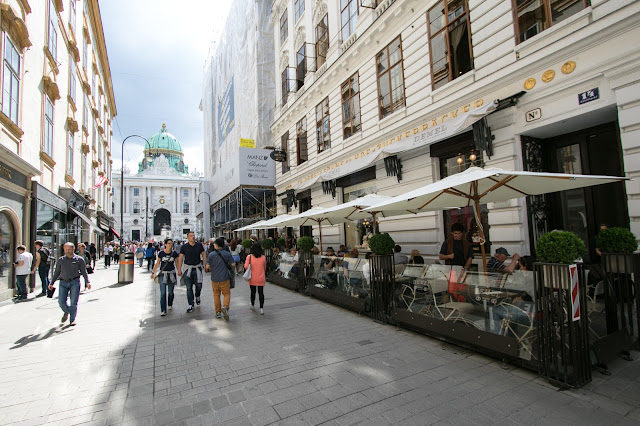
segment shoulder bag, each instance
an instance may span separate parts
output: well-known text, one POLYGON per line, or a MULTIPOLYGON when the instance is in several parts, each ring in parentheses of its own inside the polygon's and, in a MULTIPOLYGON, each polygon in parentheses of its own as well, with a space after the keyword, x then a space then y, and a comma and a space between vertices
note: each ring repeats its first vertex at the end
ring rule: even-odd
POLYGON ((249 267, 248 267, 243 275, 243 279, 244 278, 248 280, 251 279, 251 266, 252 268, 251 262, 250 260, 252 255, 250 255, 248 256, 249 260, 249 267))
POLYGON ((215 252, 221 259, 227 268, 229 273, 230 288, 234 288, 235 286, 235 282, 234 278, 235 278, 233 269, 219 252, 218 250, 214 250, 215 252))
MULTIPOLYGON (((156 274, 154 278, 154 282, 157 283, 159 282, 159 276, 164 270, 168 264, 169 262, 167 261, 164 266, 165 267, 160 268, 160 271, 156 274)), ((172 253, 169 254, 169 256, 172 256, 173 252, 172 250, 172 253)), ((162 263, 162 260, 161 261, 162 263)))

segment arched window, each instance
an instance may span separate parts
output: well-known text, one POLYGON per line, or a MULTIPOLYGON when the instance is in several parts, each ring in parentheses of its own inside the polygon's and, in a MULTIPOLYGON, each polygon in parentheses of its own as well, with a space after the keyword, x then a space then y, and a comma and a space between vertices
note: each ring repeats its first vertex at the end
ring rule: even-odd
POLYGON ((134 202, 133 205, 133 214, 140 213, 140 203, 138 202, 134 202))
POLYGON ((183 205, 183 213, 189 213, 189 204, 188 202, 184 202, 183 205))

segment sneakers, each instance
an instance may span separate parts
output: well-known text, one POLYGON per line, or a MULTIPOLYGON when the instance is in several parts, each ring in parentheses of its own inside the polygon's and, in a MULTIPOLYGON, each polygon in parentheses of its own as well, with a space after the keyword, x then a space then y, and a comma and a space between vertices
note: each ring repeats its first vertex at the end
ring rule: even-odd
POLYGON ((200 305, 201 301, 200 297, 196 297, 196 304, 199 305, 200 305))
POLYGON ((36 299, 37 298, 41 297, 46 296, 46 293, 40 293, 36 295, 36 299))
POLYGON ((187 310, 186 312, 189 313, 193 312, 194 308, 194 307, 190 305, 187 310))
POLYGON ((217 319, 221 319, 222 317, 221 312, 220 314, 219 312, 215 314, 215 316, 217 319))
POLYGON ((225 320, 228 321, 229 319, 228 308, 223 307, 222 310, 222 315, 223 315, 225 320))
POLYGON ((168 310, 172 310, 172 306, 170 304, 168 307, 168 310))
POLYGON ((69 313, 64 313, 61 319, 61 323, 65 323, 69 316, 69 313))
POLYGON ((264 315, 264 310, 262 307, 260 310, 260 315, 264 315))
POLYGON ((160 315, 161 316, 165 316, 166 314, 166 312, 162 311, 160 315))
POLYGON ((250 310, 255 311, 255 306, 250 303, 249 306, 250 310))

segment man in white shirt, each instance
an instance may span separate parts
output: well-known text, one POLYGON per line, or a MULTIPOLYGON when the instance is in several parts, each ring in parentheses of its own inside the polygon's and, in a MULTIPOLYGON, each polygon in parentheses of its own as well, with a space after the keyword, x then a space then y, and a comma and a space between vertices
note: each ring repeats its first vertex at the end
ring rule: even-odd
POLYGON ((16 300, 27 300, 27 291, 26 280, 30 273, 33 260, 33 255, 26 251, 26 247, 20 244, 17 248, 18 255, 14 264, 16 279, 16 283, 18 294, 16 300))
POLYGON ((104 265, 107 269, 110 265, 111 258, 113 254, 113 249, 110 244, 111 243, 106 243, 104 246, 103 255, 104 253, 104 265))

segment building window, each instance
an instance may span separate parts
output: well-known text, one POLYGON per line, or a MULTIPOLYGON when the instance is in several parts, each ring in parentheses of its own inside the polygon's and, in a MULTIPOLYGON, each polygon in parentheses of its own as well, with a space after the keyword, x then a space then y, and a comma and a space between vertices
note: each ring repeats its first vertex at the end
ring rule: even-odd
POLYGON ((441 1, 428 11, 428 25, 433 89, 436 89, 455 79, 473 69, 473 62, 468 14, 468 5, 467 0, 441 1))
POLYGON ((357 0, 340 0, 341 10, 341 15, 342 29, 341 33, 343 42, 347 40, 355 31, 357 21, 358 9, 358 5, 357 0))
POLYGON ((280 45, 283 46, 288 36, 288 17, 287 10, 286 8, 280 18, 280 45))
POLYGON ((184 202, 183 205, 183 214, 188 214, 189 212, 189 204, 188 202, 184 202))
POLYGON ((16 124, 18 123, 19 92, 20 80, 20 56, 16 47, 5 32, 4 35, 5 48, 4 57, 3 93, 2 102, 2 112, 16 124))
POLYGON ((86 95, 87 94, 84 94, 83 105, 83 125, 88 135, 88 118, 89 114, 88 99, 86 95))
POLYGON ((189 197, 189 191, 188 189, 184 189, 183 192, 183 197, 189 197))
POLYGON ((342 100, 343 139, 345 139, 360 131, 361 129, 360 105, 359 86, 359 75, 356 73, 343 83, 341 88, 342 100))
POLYGON ((44 131, 43 148, 43 152, 52 158, 53 139, 54 135, 53 130, 53 117, 54 111, 53 104, 47 95, 45 95, 45 116, 44 131))
POLYGON ((281 75, 281 79, 282 101, 282 105, 286 105, 286 104, 288 100, 289 87, 288 80, 288 67, 283 70, 283 71, 281 75))
POLYGON ((321 67, 326 61, 327 54, 329 46, 328 18, 328 14, 325 14, 316 27, 316 52, 317 68, 321 67))
POLYGON ((80 186, 82 190, 86 190, 86 178, 87 158, 85 153, 81 154, 81 179, 80 186))
POLYGON ((92 127, 92 148, 95 153, 96 151, 96 124, 94 120, 94 123, 92 127))
POLYGON ((299 121, 296 125, 296 139, 297 161, 297 166, 303 163, 308 160, 307 137, 307 132, 306 117, 299 121))
POLYGON ((88 57, 88 42, 87 38, 83 35, 83 68, 85 71, 85 73, 87 69, 88 57))
POLYGON ((137 197, 140 196, 140 188, 136 187, 134 187, 133 190, 133 196, 137 197))
POLYGON ((286 133, 281 136, 281 150, 285 152, 285 160, 282 164, 282 174, 283 174, 287 173, 290 169, 289 158, 288 143, 289 133, 288 130, 286 133))
POLYGON ((294 22, 298 23, 297 22, 300 18, 304 12, 305 8, 305 4, 304 0, 294 0, 294 15, 295 17, 294 22))
POLYGON ((92 69, 92 95, 95 102, 96 98, 96 84, 97 76, 95 72, 96 71, 92 69))
POLYGON ((74 104, 76 104, 76 89, 75 66, 75 62, 74 62, 72 57, 70 55, 69 62, 70 66, 69 67, 69 95, 74 104))
POLYGON ((75 35, 76 29, 76 0, 70 0, 69 3, 70 3, 69 20, 70 25, 73 32, 75 35))
POLYGON ((329 117, 329 102, 328 97, 321 102, 316 106, 316 122, 317 144, 317 152, 319 153, 324 151, 330 148, 329 117))
POLYGON ((297 91, 304 86, 304 81, 306 74, 307 70, 306 61, 306 53, 305 44, 303 44, 300 49, 297 53, 296 64, 296 73, 297 91))
POLYGON ((567 0, 563 1, 551 0, 538 0, 534 1, 512 0, 517 39, 518 43, 523 42, 556 24, 579 12, 589 6, 589 0, 567 0))
POLYGON ((376 56, 379 103, 379 115, 381 119, 397 110, 405 105, 403 65, 401 38, 402 37, 398 36, 376 56))
POLYGON ((66 173, 67 175, 72 177, 73 175, 73 170, 74 148, 74 136, 72 132, 68 132, 67 155, 67 166, 66 173))
POLYGON ((53 3, 53 0, 49 0, 49 17, 48 34, 47 47, 54 61, 57 57, 57 30, 56 30, 58 18, 56 9, 53 3))
POLYGON ((136 202, 133 203, 133 213, 135 214, 139 214, 140 212, 140 203, 136 201, 136 202))

